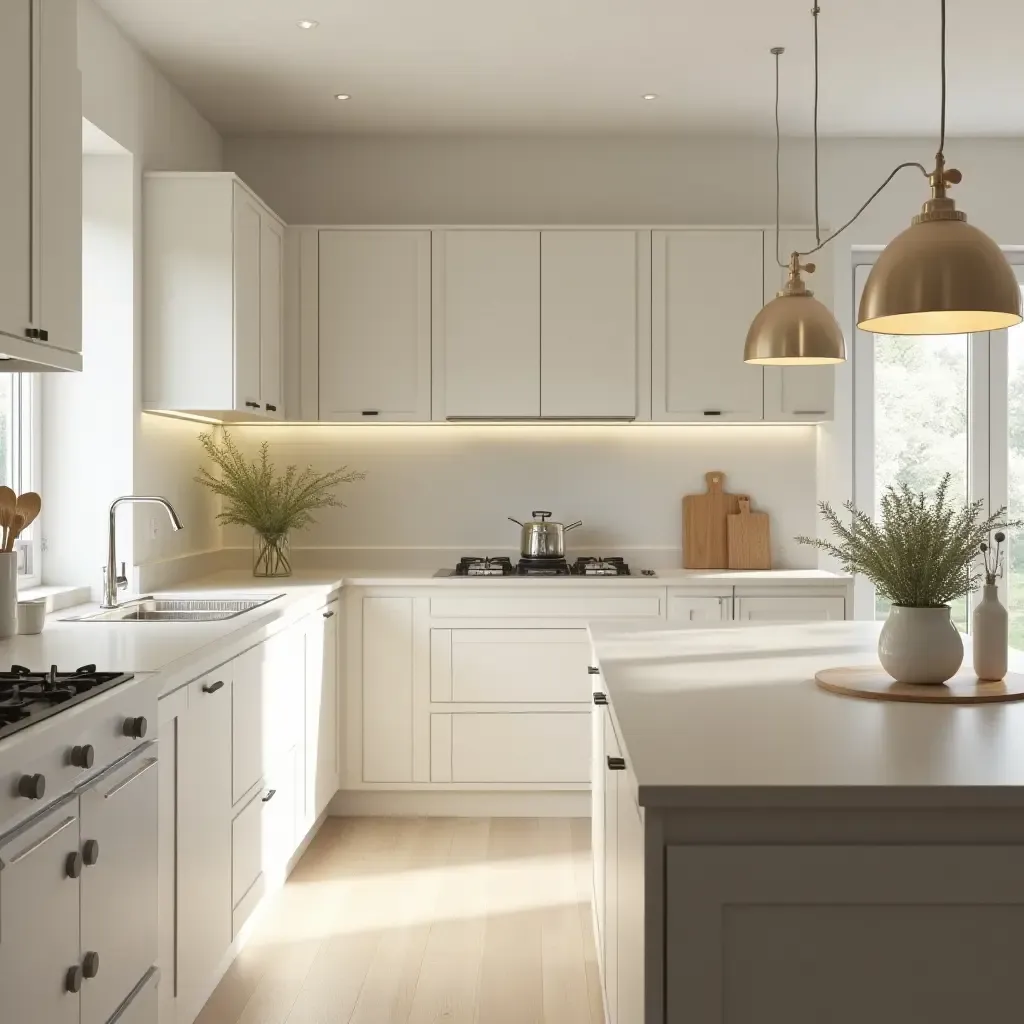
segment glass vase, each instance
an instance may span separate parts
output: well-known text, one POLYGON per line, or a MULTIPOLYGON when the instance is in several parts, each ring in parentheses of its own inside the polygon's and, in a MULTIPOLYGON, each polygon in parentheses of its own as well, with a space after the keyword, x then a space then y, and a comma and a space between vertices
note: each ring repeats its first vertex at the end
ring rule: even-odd
POLYGON ((290 558, 290 539, 288 533, 278 534, 265 534, 255 530, 253 537, 253 577, 268 578, 289 577, 292 573, 290 558))

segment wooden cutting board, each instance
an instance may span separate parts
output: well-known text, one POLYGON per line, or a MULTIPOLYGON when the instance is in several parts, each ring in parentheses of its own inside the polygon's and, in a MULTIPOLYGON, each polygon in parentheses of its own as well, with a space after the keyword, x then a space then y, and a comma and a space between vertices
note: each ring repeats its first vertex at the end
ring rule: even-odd
POLYGON ((728 568, 727 517, 739 511, 739 496, 724 491, 725 474, 720 471, 712 471, 705 474, 708 490, 703 494, 683 496, 683 568, 705 569, 710 568, 728 568))
POLYGON ((767 513, 750 511, 750 497, 740 496, 738 500, 738 512, 727 516, 728 567, 732 569, 747 570, 771 570, 771 558, 769 517, 767 513))

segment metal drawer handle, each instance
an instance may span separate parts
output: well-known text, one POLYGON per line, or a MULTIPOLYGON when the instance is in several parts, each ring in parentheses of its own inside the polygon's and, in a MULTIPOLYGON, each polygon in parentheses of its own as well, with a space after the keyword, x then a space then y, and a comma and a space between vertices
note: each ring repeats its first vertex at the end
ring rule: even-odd
POLYGON ((616 757, 608 756, 607 759, 608 768, 611 770, 625 770, 626 766, 625 760, 620 757, 616 757))
POLYGON ((203 693, 211 694, 216 692, 224 686, 224 680, 219 680, 211 684, 203 684, 201 688, 203 693))
MULTIPOLYGON (((22 851, 12 857, 6 864, 13 865, 29 856, 55 837, 78 820, 76 816, 70 816, 64 819, 51 830, 22 851)), ((0 866, 3 866, 4 861, 0 860, 0 866)))
POLYGON ((262 799, 262 803, 268 803, 272 800, 275 795, 277 791, 276 789, 270 789, 266 795, 262 799))
POLYGON ((600 670, 598 666, 588 666, 588 674, 595 675, 600 674, 600 670))
POLYGON ((104 795, 104 799, 108 799, 112 797, 150 769, 157 764, 157 758, 149 758, 148 760, 134 772, 116 785, 104 795))
POLYGON ((607 695, 602 692, 595 692, 593 696, 593 701, 595 705, 604 706, 608 704, 607 695))
POLYGON ((810 410, 798 409, 794 411, 793 415, 826 415, 826 410, 810 410))
POLYGON ((323 613, 323 618, 328 619, 334 616, 335 612, 332 610, 323 613))

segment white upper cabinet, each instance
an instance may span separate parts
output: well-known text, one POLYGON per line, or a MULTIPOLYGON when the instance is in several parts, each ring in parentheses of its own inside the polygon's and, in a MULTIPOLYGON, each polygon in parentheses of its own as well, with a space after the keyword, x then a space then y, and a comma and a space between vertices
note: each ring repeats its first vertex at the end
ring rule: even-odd
POLYGON ((637 382, 641 327, 638 279, 641 269, 642 242, 650 239, 646 232, 623 231, 550 230, 541 232, 541 327, 540 372, 541 416, 547 418, 636 418, 638 414, 637 382))
POLYGON ((433 414, 435 419, 487 418, 538 418, 541 414, 541 351, 540 322, 541 258, 540 232, 531 230, 457 230, 434 232, 433 303, 433 414))
POLYGON ((0 336, 0 352, 11 357, 3 370, 81 369, 81 80, 77 65, 77 0, 10 0, 0 6, 0 122, 6 153, 0 164, 0 336))
POLYGON ((281 418, 281 347, 283 328, 283 226, 279 219, 231 173, 148 173, 144 193, 145 322, 144 407, 210 414, 230 419, 281 418))
POLYGON ((328 421, 428 421, 430 417, 430 363, 431 341, 430 310, 430 232, 422 230, 332 230, 319 231, 318 256, 318 419, 328 421))
POLYGON ((748 229, 686 229, 653 232, 652 371, 652 414, 654 419, 682 422, 757 421, 764 418, 764 374, 761 367, 743 364, 744 341, 751 322, 762 307, 764 292, 764 231, 748 229))
MULTIPOLYGON (((834 366, 811 366, 807 367, 765 367, 765 419, 771 421, 819 421, 833 419, 834 413, 835 372, 834 366)), ((814 274, 804 274, 805 283, 819 301, 830 310, 834 310, 833 295, 833 271, 830 246, 805 258, 801 262, 812 262, 817 266, 814 274)), ((774 229, 764 231, 765 302, 770 301, 783 286, 787 278, 787 269, 778 267, 774 229)), ((788 265, 789 256, 792 251, 806 252, 817 245, 814 230, 783 228, 780 240, 781 261, 788 265)), ((829 232, 822 230, 822 238, 829 232)))

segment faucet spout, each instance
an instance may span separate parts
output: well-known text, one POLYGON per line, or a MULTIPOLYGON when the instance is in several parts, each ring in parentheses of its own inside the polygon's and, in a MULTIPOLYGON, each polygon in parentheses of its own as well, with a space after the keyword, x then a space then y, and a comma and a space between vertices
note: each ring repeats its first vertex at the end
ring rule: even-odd
POLYGON ((180 519, 168 500, 159 496, 139 496, 129 495, 116 498, 111 504, 109 510, 108 543, 108 552, 107 563, 104 571, 103 590, 100 604, 101 608, 108 609, 118 607, 117 594, 119 590, 126 589, 128 584, 123 561, 121 571, 117 572, 116 545, 116 511, 119 505, 126 503, 152 503, 162 505, 168 513, 172 528, 176 532, 184 528, 180 519))

